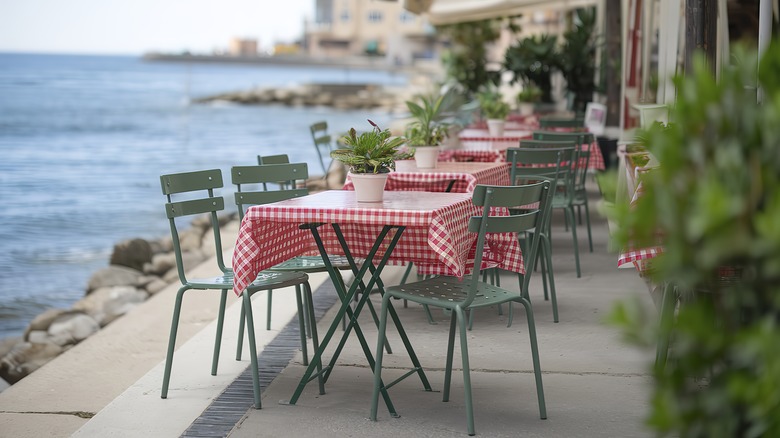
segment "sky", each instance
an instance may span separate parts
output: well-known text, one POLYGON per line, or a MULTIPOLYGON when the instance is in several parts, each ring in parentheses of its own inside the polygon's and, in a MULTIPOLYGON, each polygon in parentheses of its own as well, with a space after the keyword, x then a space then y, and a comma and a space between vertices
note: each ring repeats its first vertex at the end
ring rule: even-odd
POLYGON ((149 51, 207 53, 228 48, 231 37, 257 38, 262 50, 271 48, 275 42, 291 42, 299 38, 303 31, 303 20, 313 20, 314 0, 181 0, 0 0, 0 52, 74 53, 93 54, 142 54, 149 51))

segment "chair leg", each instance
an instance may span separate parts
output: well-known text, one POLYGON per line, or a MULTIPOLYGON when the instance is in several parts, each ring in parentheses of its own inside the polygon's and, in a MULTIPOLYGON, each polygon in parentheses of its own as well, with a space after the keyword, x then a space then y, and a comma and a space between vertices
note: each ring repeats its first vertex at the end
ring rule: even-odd
POLYGON ((299 284, 295 286, 295 290, 298 320, 299 324, 299 334, 301 343, 302 359, 304 366, 308 366, 308 356, 307 341, 304 312, 302 302, 302 294, 301 287, 299 284))
POLYGON ((184 286, 178 290, 175 302, 174 309, 169 337, 163 380, 161 392, 161 398, 166 400, 168 391, 171 372, 176 339, 182 303, 183 295, 190 287, 184 286))
MULTIPOLYGON (((308 325, 315 353, 319 350, 319 343, 316 324, 316 319, 313 302, 313 298, 310 284, 308 281, 304 283, 305 303, 308 305, 305 312, 308 316, 308 325)), ((319 391, 320 395, 325 394, 324 383, 324 379, 321 372, 322 370, 322 361, 319 359, 317 366, 319 391)))
POLYGON ((457 317, 455 312, 451 312, 451 320, 448 341, 448 347, 445 368, 445 376, 442 401, 446 402, 450 401, 449 400, 453 356, 454 344, 454 338, 456 327, 457 317))
POLYGON ((272 298, 273 292, 272 290, 268 290, 267 297, 267 305, 266 326, 266 331, 271 330, 271 325, 272 303, 272 298))
POLYGON ((532 306, 530 301, 525 298, 521 298, 520 301, 523 305, 526 311, 529 333, 534 371, 540 415, 541 420, 547 418, 546 408, 540 363, 535 325, 532 306))
POLYGON ((591 228, 589 209, 588 202, 586 196, 584 204, 585 210, 585 215, 588 235, 589 249, 589 250, 592 254, 593 250, 593 246, 591 228))
POLYGON ((541 243, 544 250, 544 256, 545 258, 544 263, 546 266, 550 291, 551 302, 553 311, 554 320, 555 324, 559 322, 557 299, 554 279, 554 275, 551 254, 551 246, 550 241, 543 238, 541 243))
POLYGON ((458 306, 452 311, 457 314, 457 320, 459 328, 461 347, 464 386, 465 400, 467 418, 468 434, 471 436, 475 435, 475 430, 473 410, 472 391, 470 377, 470 370, 468 352, 466 323, 465 316, 462 308, 458 306))
POLYGON ((222 289, 221 291, 219 311, 217 323, 215 343, 214 348, 212 362, 211 375, 216 375, 217 371, 223 331, 224 319, 227 297, 227 289, 222 289))
POLYGON ((242 295, 244 305, 246 322, 247 334, 249 343, 250 355, 250 363, 253 385, 254 405, 255 409, 261 409, 261 393, 259 381, 259 371, 256 347, 256 339, 254 329, 254 325, 251 301, 251 295, 247 290, 242 295))
POLYGON ((245 326, 245 311, 246 313, 245 305, 242 299, 242 305, 241 305, 239 325, 237 344, 236 353, 236 361, 240 361, 242 359, 243 341, 245 326))
POLYGON ((565 209, 566 215, 571 221, 573 226, 571 227, 575 260, 576 273, 578 279, 581 277, 580 261, 579 257, 578 244, 578 240, 576 230, 576 226, 574 226, 574 212, 573 207, 569 207, 565 209))

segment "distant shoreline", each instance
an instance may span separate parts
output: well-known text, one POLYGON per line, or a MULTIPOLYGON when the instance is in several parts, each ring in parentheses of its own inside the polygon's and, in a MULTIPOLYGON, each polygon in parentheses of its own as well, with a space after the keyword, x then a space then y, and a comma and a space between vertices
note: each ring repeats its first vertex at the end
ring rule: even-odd
POLYGON ((420 71, 420 67, 413 65, 396 65, 388 63, 386 59, 382 57, 317 58, 304 55, 285 55, 267 56, 263 55, 251 56, 217 55, 191 54, 170 54, 151 52, 143 55, 142 59, 146 61, 213 63, 261 65, 276 66, 291 66, 332 68, 378 70, 403 73, 420 71))

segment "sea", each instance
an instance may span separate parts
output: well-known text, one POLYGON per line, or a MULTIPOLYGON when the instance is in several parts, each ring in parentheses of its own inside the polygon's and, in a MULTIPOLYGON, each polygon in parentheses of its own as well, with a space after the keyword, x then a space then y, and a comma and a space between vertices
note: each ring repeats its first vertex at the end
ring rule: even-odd
POLYGON ((95 271, 107 266, 114 244, 132 238, 156 239, 170 235, 159 180, 161 174, 216 168, 222 169, 227 188, 219 193, 230 198, 229 167, 255 164, 257 155, 287 153, 292 162, 308 162, 311 175, 321 173, 308 125, 321 120, 327 120, 331 134, 370 128, 367 118, 388 127, 397 116, 381 110, 339 110, 328 107, 291 107, 280 105, 195 104, 192 100, 220 93, 260 87, 289 87, 310 83, 368 83, 392 86, 407 85, 408 77, 398 72, 338 68, 145 61, 141 56, 103 56, 0 53, 0 339, 21 335, 33 317, 52 307, 65 309, 84 296, 88 280, 95 271))

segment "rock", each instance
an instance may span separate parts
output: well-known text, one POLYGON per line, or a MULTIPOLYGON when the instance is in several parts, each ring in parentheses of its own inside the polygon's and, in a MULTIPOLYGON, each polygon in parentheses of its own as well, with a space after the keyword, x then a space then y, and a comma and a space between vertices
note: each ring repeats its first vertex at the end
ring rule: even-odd
POLYGON ((48 326, 45 330, 33 330, 26 334, 25 339, 27 342, 34 343, 43 343, 50 342, 48 332, 48 326))
POLYGON ((145 290, 151 295, 153 295, 159 292, 168 286, 170 283, 167 282, 160 278, 154 278, 156 279, 149 283, 144 286, 145 290))
POLYGON ((137 238, 136 239, 126 240, 115 245, 110 260, 110 264, 128 267, 141 271, 144 264, 150 262, 152 257, 152 249, 150 243, 143 239, 137 238))
POLYGON ((101 287, 120 286, 128 285, 135 286, 138 282, 143 273, 135 269, 122 266, 116 266, 112 265, 102 269, 94 273, 88 282, 87 289, 87 294, 101 287))
POLYGON ((67 310, 61 309, 49 309, 38 315, 31 321, 26 330, 24 335, 24 339, 29 341, 29 334, 33 331, 42 331, 46 332, 52 321, 53 321, 61 315, 67 312, 67 310))
POLYGON ((51 323, 48 333, 54 343, 60 346, 77 343, 100 330, 100 326, 96 320, 86 314, 80 313, 70 313, 61 316, 51 323))
POLYGON ((46 343, 42 344, 36 343, 23 342, 15 345, 13 349, 0 360, 0 377, 9 383, 14 384, 52 359, 58 356, 63 350, 63 348, 53 343, 46 343))
MULTIPOLYGON (((98 328, 106 325, 125 313, 148 298, 148 294, 144 291, 132 286, 112 286, 97 289, 74 304, 73 309, 83 312, 99 324, 98 328)), ((49 332, 51 335, 51 328, 49 332)))
POLYGON ((0 340, 0 358, 1 358, 10 352, 15 345, 23 341, 23 337, 14 336, 16 337, 11 337, 0 340))
POLYGON ((4 379, 0 378, 0 393, 9 387, 10 387, 10 384, 6 381, 4 379))

